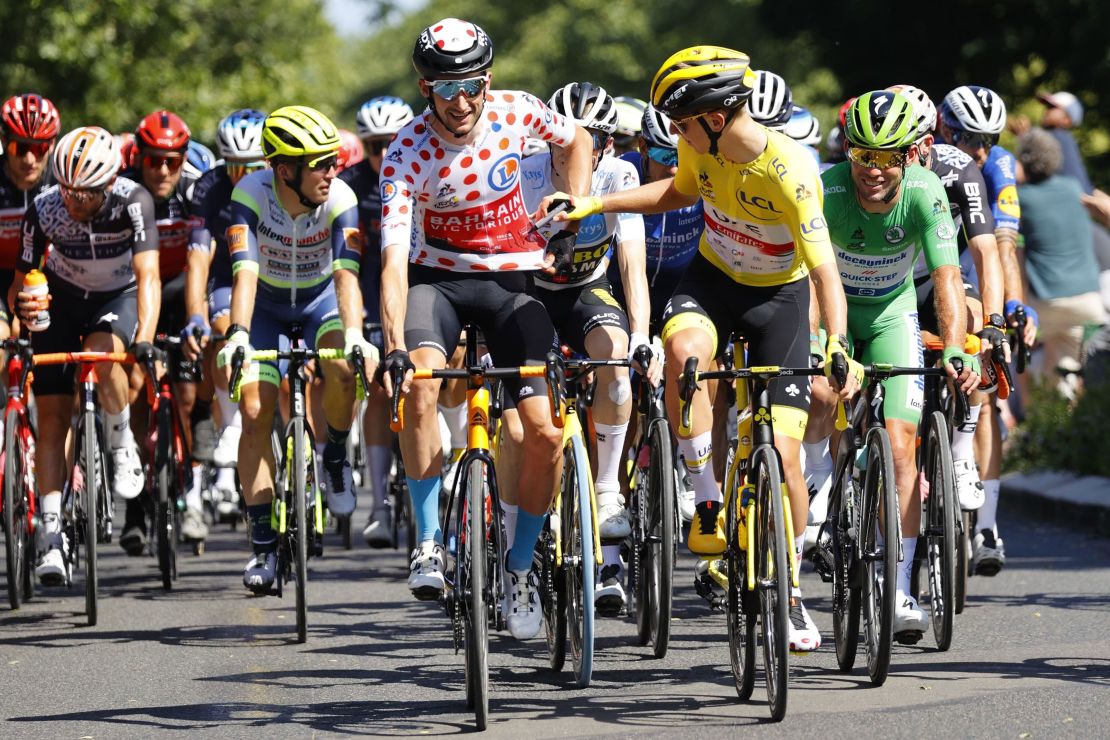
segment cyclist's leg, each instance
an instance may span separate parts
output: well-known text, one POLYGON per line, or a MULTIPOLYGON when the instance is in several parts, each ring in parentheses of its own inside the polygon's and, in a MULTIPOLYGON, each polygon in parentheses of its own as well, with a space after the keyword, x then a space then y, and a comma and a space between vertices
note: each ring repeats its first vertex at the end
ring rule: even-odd
MULTIPOLYGON (((389 426, 389 399, 380 383, 371 382, 370 388, 366 389, 367 405, 364 417, 363 435, 370 478, 369 485, 375 498, 368 524, 363 533, 368 542, 375 546, 385 546, 392 542, 392 518, 389 509, 389 478, 392 459, 392 444, 393 434, 389 426)), ((375 346, 384 357, 384 343, 380 328, 368 334, 367 339, 375 346)), ((364 300, 369 308, 370 297, 366 293, 366 285, 364 281, 364 300)), ((371 314, 373 323, 377 323, 377 312, 371 314)), ((377 303, 377 293, 372 300, 377 303)))
POLYGON ((506 538, 505 549, 511 549, 515 539, 515 529, 518 512, 518 494, 515 483, 519 480, 523 456, 524 432, 519 413, 514 400, 506 395, 501 419, 500 434, 500 445, 497 452, 496 465, 506 538))
MULTIPOLYGON (((461 457, 467 445, 467 426, 466 379, 448 379, 442 384, 438 402, 438 410, 442 415, 449 433, 450 441, 450 454, 448 467, 443 478, 448 484, 454 479, 455 465, 461 457)), ((447 367, 462 368, 465 362, 465 349, 460 336, 460 342, 452 354, 447 367)))

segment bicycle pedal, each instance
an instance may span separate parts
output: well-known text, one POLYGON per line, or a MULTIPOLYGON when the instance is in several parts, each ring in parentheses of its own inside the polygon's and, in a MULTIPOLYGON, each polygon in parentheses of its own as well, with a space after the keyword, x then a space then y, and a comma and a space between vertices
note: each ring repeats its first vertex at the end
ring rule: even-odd
POLYGON ((898 643, 904 645, 916 645, 923 637, 923 632, 916 630, 908 630, 901 632, 895 633, 894 640, 898 643))
POLYGON ((709 575, 703 575, 696 578, 694 582, 695 590, 700 597, 706 601, 711 612, 723 612, 725 605, 724 595, 719 593, 715 582, 709 575))

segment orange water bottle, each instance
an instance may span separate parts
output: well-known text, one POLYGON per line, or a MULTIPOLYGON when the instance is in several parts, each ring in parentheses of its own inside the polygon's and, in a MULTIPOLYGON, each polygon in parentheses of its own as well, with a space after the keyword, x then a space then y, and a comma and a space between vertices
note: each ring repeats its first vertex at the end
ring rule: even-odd
MULTIPOLYGON (((23 292, 36 296, 49 296, 49 289, 45 274, 37 269, 33 269, 25 275, 23 286, 23 292)), ((49 311, 44 309, 38 313, 34 320, 27 322, 27 329, 33 332, 42 331, 48 328, 51 322, 49 311)))

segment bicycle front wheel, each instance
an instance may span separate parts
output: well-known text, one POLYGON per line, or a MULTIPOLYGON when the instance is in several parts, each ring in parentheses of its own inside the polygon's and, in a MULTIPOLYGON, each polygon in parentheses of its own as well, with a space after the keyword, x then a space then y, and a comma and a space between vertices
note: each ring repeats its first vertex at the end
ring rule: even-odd
POLYGON ((593 511, 590 497, 591 471, 585 447, 580 436, 576 435, 564 449, 561 516, 564 572, 568 604, 567 615, 576 685, 581 689, 589 686, 592 676, 594 644, 594 590, 595 572, 593 511))
POLYGON ((95 412, 89 411, 84 413, 80 437, 83 460, 83 486, 79 527, 82 526, 85 569, 85 596, 87 621, 90 626, 95 626, 98 619, 98 599, 97 544, 99 536, 98 527, 100 488, 106 486, 106 470, 102 465, 101 451, 98 445, 98 433, 95 412))
POLYGON ((309 453, 304 418, 294 418, 291 423, 292 435, 292 454, 288 463, 292 468, 290 479, 294 485, 288 497, 292 502, 294 511, 293 544, 297 642, 304 643, 307 638, 307 597, 306 593, 307 577, 308 541, 312 535, 307 518, 307 496, 315 494, 308 490, 309 473, 307 469, 312 463, 309 453))
POLYGON ((172 424, 167 415, 173 412, 167 408, 158 413, 157 448, 155 455, 157 492, 155 519, 156 547, 163 588, 171 591, 176 575, 175 548, 176 534, 175 519, 176 497, 176 489, 175 485, 177 472, 171 450, 172 446, 172 424))
POLYGON ((786 528, 782 481, 777 453, 769 446, 755 452, 756 493, 758 527, 755 541, 757 557, 756 577, 758 581, 765 676, 772 721, 780 721, 786 714, 788 687, 788 626, 791 574, 787 550, 786 528))
POLYGON ((929 484, 929 495, 926 501, 926 538, 930 592, 930 606, 934 634, 938 649, 943 652, 949 649, 952 641, 956 584, 957 552, 956 520, 959 515, 959 508, 956 497, 954 471, 946 419, 940 411, 931 414, 926 444, 925 474, 929 484))
POLYGON ((665 420, 657 419, 649 426, 650 464, 647 492, 645 529, 647 540, 643 558, 645 562, 643 572, 646 577, 643 587, 647 611, 649 631, 654 657, 662 659, 666 654, 669 642, 672 607, 672 589, 677 527, 675 478, 673 474, 673 459, 669 431, 665 420))
POLYGON ((748 597, 746 538, 742 542, 739 524, 742 516, 741 487, 742 481, 735 481, 726 512, 726 533, 728 544, 726 553, 728 586, 726 608, 731 667, 739 700, 746 701, 751 697, 754 689, 756 654, 756 610, 751 607, 751 601, 748 597))
POLYGON ((885 429, 878 427, 868 431, 863 489, 863 520, 862 559, 866 569, 863 578, 863 613, 869 677, 874 686, 882 685, 887 678, 892 647, 897 571, 900 546, 900 512, 895 484, 893 461, 888 434, 885 429))
POLYGON ((3 486, 2 516, 5 545, 8 592, 10 607, 14 610, 20 608, 24 594, 25 571, 29 567, 27 560, 30 543, 25 494, 26 486, 24 466, 24 446, 20 437, 20 417, 16 409, 10 409, 5 418, 3 486))
POLYGON ((954 603, 954 613, 960 615, 963 611, 966 603, 971 563, 971 549, 972 511, 962 511, 957 532, 957 558, 954 603))
POLYGON ((840 472, 838 487, 835 491, 829 508, 834 566, 833 571, 833 634, 838 666, 842 672, 850 672, 854 665, 859 641, 859 628, 861 605, 861 587, 858 581, 859 564, 858 551, 861 503, 860 488, 852 473, 856 449, 853 444, 847 457, 844 470, 840 472))
POLYGON ((549 665, 553 671, 558 672, 562 670, 565 664, 567 633, 567 600, 565 579, 562 568, 558 562, 558 532, 553 529, 550 518, 542 533, 538 543, 541 555, 541 603, 543 608, 546 640, 549 654, 549 665))
POLYGON ((482 460, 474 459, 468 466, 466 476, 465 523, 466 549, 469 568, 464 580, 464 595, 466 599, 466 615, 464 620, 466 648, 466 677, 468 688, 468 702, 473 705, 476 727, 480 732, 487 728, 489 708, 488 645, 488 619, 487 585, 491 580, 487 572, 486 499, 487 494, 486 467, 482 460))

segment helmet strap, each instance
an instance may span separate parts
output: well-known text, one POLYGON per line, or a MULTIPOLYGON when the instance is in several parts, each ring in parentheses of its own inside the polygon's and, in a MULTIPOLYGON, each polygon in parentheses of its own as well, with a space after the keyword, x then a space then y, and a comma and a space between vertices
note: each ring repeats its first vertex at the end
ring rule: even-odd
POLYGON ((891 203, 899 194, 903 186, 905 176, 906 168, 904 163, 901 168, 901 178, 897 187, 891 189, 889 193, 883 197, 882 201, 885 205, 891 203))
POLYGON ((716 132, 710 127, 703 116, 697 118, 698 123, 703 129, 710 143, 708 154, 712 156, 717 156, 719 140, 735 115, 737 109, 730 109, 725 115, 725 122, 720 132, 716 132))
POLYGON ((319 204, 314 203, 305 196, 301 188, 301 184, 304 168, 304 163, 299 160, 293 178, 283 178, 283 182, 296 194, 301 204, 310 210, 317 208, 319 204))

